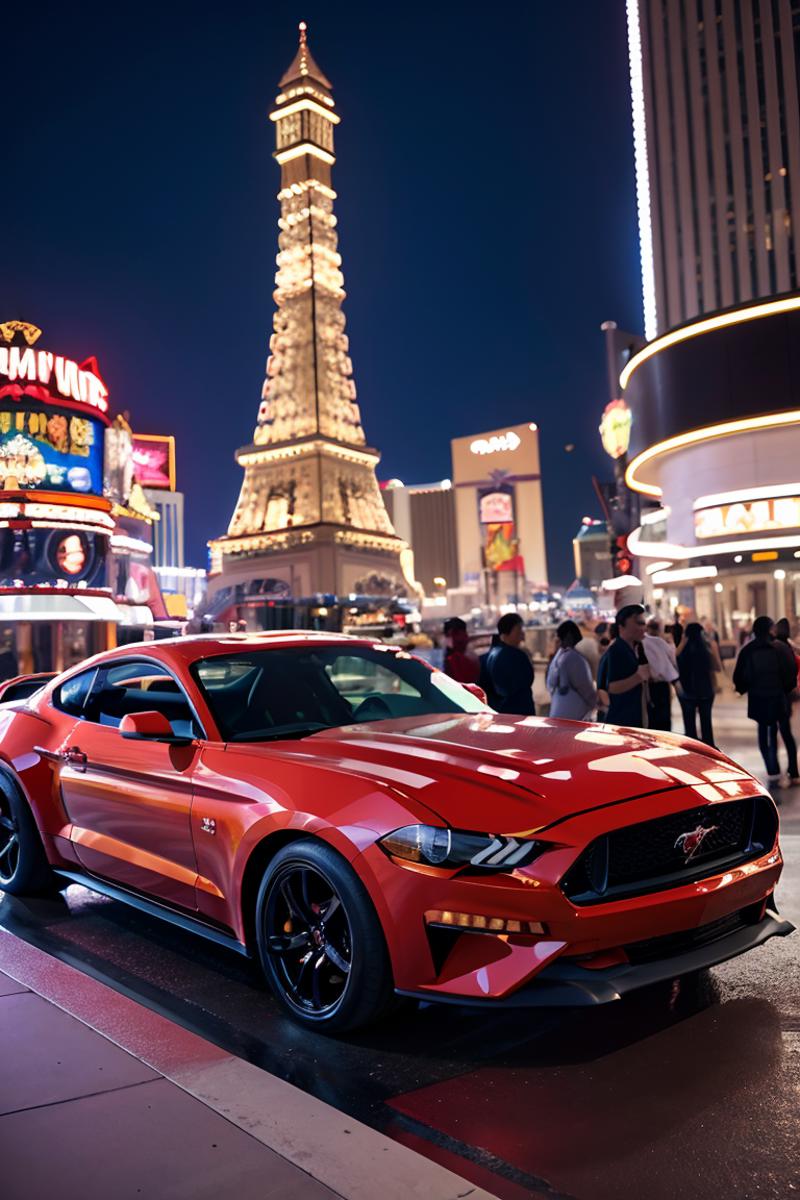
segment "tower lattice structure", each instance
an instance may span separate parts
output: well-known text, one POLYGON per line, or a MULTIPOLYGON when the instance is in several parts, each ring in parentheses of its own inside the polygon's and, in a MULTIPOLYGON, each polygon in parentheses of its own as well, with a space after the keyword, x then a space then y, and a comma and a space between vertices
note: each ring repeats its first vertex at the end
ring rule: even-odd
POLYGON ((276 306, 262 397, 252 443, 235 452, 245 474, 227 535, 212 542, 212 569, 231 576, 254 575, 253 558, 270 560, 260 565, 261 573, 280 575, 285 556, 301 554, 307 569, 292 573, 292 590, 347 592, 372 579, 371 590, 401 592, 406 583, 400 561, 409 551, 392 527, 375 475, 380 454, 365 443, 342 307, 345 298, 330 173, 334 162, 334 130, 340 119, 335 110, 331 85, 308 49, 305 25, 301 23, 299 49, 284 76, 270 118, 275 127, 275 158, 281 169, 279 240, 274 297, 276 306))

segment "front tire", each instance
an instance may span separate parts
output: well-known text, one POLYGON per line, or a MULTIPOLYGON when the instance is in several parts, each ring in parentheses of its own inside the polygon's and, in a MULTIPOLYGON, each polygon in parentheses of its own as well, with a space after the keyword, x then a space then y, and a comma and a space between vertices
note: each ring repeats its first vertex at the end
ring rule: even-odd
POLYGON ((350 866, 331 848, 320 842, 304 839, 282 848, 268 866, 259 890, 256 908, 256 937, 262 969, 280 1006, 303 1026, 326 1032, 344 1032, 375 1022, 389 1006, 393 996, 391 969, 382 929, 365 888, 350 866))
POLYGON ((3 775, 0 779, 0 891, 17 896, 31 896, 54 891, 58 887, 57 878, 49 866, 35 821, 28 805, 10 779, 3 775))

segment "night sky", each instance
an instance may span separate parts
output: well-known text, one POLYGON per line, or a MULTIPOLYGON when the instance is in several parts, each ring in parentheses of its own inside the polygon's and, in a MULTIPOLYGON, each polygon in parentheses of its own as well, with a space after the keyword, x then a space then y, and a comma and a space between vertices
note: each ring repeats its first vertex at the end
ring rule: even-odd
POLYGON ((25 318, 44 328, 40 346, 75 358, 96 354, 116 411, 128 411, 135 431, 177 434, 178 485, 187 495, 187 562, 205 566, 207 538, 225 532, 242 478, 232 452, 252 439, 272 322, 279 184, 269 112, 280 76, 295 55, 298 20, 308 20, 310 49, 333 84, 339 115, 334 173, 351 351, 367 440, 384 452, 379 475, 420 483, 450 475, 449 438, 534 419, 541 428, 550 579, 568 583, 572 576, 571 539, 584 512, 597 513, 590 475, 610 469, 596 429, 607 394, 601 321, 642 328, 624 5, 622 0, 497 3, 236 2, 218 6, 172 2, 104 3, 29 6, 4 39, 5 159, 1 205, 5 265, 0 278, 0 319, 25 318))

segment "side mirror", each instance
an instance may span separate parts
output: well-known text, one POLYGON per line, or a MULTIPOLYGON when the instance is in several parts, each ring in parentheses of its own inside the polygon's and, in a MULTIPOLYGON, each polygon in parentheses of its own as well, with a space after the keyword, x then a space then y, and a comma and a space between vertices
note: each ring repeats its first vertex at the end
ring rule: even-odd
POLYGON ((137 740, 146 740, 162 742, 178 745, 187 745, 192 738, 176 737, 168 720, 163 714, 156 711, 146 711, 133 714, 126 714, 122 719, 119 726, 119 732, 123 738, 137 740))
POLYGON ((469 692, 483 703, 488 705, 488 699, 484 689, 477 684, 469 683, 465 683, 461 685, 469 692))

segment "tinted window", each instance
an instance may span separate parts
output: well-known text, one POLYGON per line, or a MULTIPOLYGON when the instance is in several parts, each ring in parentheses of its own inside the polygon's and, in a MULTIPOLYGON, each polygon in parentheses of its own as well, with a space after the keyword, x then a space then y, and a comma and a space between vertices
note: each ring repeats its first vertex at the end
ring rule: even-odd
POLYGON ((18 683, 6 689, 0 698, 3 703, 23 700, 28 698, 35 694, 43 685, 43 680, 33 679, 18 683))
POLYGON ((364 647, 326 646, 264 650, 247 650, 198 661, 192 669, 224 738, 231 741, 258 741, 287 736, 301 736, 326 728, 371 721, 436 714, 487 711, 485 705, 452 680, 403 653, 364 647))
POLYGON ((193 715, 186 696, 178 684, 159 664, 139 661, 126 661, 98 671, 98 677, 85 708, 85 717, 99 724, 117 727, 125 715, 154 710, 164 715, 170 721, 174 736, 187 737, 201 736, 201 732, 193 715))
POLYGON ((91 686, 96 674, 96 668, 91 669, 73 676, 60 686, 54 694, 53 701, 55 707, 77 718, 85 718, 86 714, 84 708, 91 686))

